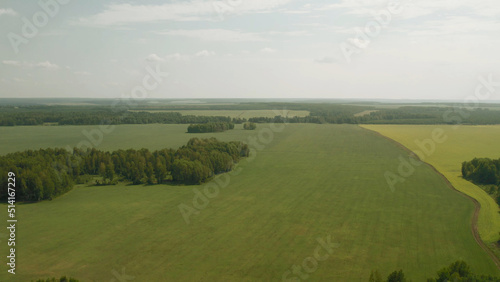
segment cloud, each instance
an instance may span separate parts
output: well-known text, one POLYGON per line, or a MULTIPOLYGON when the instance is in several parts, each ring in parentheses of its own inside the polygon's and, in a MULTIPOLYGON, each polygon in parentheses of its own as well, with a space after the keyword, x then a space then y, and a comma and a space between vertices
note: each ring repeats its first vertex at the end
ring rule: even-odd
POLYGON ((80 18, 75 24, 91 26, 110 26, 163 21, 210 21, 219 19, 227 14, 233 14, 256 13, 270 11, 287 4, 292 0, 268 0, 236 1, 214 1, 194 0, 190 1, 163 4, 159 5, 114 4, 106 6, 105 10, 95 15, 85 18, 80 18))
POLYGON ((164 60, 166 59, 162 58, 156 54, 151 54, 146 57, 146 61, 153 62, 161 62, 166 61, 164 60))
POLYGON ((206 57, 215 56, 216 54, 215 52, 207 50, 203 50, 190 55, 186 54, 176 53, 170 54, 163 57, 153 53, 147 56, 145 60, 149 62, 156 62, 175 61, 186 61, 190 60, 194 58, 206 57))
POLYGON ((17 15, 17 11, 16 13, 13 9, 7 8, 0 8, 0 16, 5 15, 11 16, 15 16, 17 15))
POLYGON ((317 59, 315 61, 316 63, 325 64, 332 64, 337 62, 334 58, 330 57, 323 57, 325 58, 317 59))
POLYGON ((199 39, 205 41, 214 41, 237 42, 243 42, 262 41, 266 40, 257 33, 252 33, 223 29, 200 29, 196 30, 174 30, 158 32, 155 32, 156 34, 172 36, 177 36, 193 38, 199 39))
POLYGON ((268 47, 264 48, 260 50, 262 53, 272 53, 276 52, 276 50, 268 47))
POLYGON ((203 50, 201 51, 196 53, 194 56, 199 57, 203 57, 214 56, 215 54, 215 52, 211 51, 203 50))
POLYGON ((46 62, 41 62, 34 65, 37 67, 39 67, 51 70, 55 70, 61 68, 57 65, 49 62, 50 61, 44 61, 46 62))
POLYGON ((73 72, 77 75, 85 76, 89 76, 92 74, 86 71, 75 71, 77 72, 73 72))
MULTIPOLYGON (((406 0, 394 2, 400 4, 402 8, 402 12, 396 16, 405 19, 410 19, 422 17, 443 12, 464 13, 464 15, 494 17, 500 16, 500 7, 497 0, 485 0, 481 1, 469 0, 440 1, 430 0, 411 1, 406 0)), ((325 5, 317 9, 321 11, 330 10, 340 10, 347 14, 363 16, 373 16, 373 14, 388 9, 388 2, 385 0, 359 0, 355 1, 349 0, 341 0, 339 3, 325 5)))
POLYGON ((59 66, 48 61, 35 63, 31 62, 25 62, 9 60, 5 60, 1 62, 4 64, 16 67, 29 68, 40 68, 50 70, 56 70, 61 68, 59 66))
POLYGON ((4 63, 2 64, 9 65, 19 67, 23 66, 23 63, 16 61, 9 60, 5 60, 1 62, 4 63))

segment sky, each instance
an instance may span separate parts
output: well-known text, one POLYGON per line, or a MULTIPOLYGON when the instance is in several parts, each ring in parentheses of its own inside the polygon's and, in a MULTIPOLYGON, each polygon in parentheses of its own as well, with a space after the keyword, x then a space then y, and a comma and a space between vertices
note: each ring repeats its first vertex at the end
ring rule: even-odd
MULTIPOLYGON (((108 98, 131 97, 177 99, 206 98, 296 98, 423 99, 463 99, 473 94, 482 77, 500 81, 500 2, 496 0, 392 0, 388 1, 372 0, 305 1, 299 0, 244 0, 144 1, 50 0, 30 1, 2 0, 0 6, 0 98, 12 97, 25 98, 57 97, 108 98)), ((500 89, 487 99, 500 100, 500 89)))

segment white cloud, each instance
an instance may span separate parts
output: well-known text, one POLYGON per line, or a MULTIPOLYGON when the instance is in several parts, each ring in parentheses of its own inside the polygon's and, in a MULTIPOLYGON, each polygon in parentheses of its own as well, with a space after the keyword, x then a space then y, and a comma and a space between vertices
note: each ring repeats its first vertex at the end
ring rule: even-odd
POLYGON ((7 8, 0 8, 0 16, 5 15, 16 16, 17 14, 13 9, 7 8))
POLYGON ((60 68, 59 66, 48 61, 44 61, 46 62, 41 62, 34 65, 37 67, 39 67, 51 70, 55 70, 60 68))
POLYGON ((226 1, 214 1, 194 0, 189 1, 156 5, 114 4, 107 6, 105 10, 95 15, 85 18, 80 18, 76 23, 78 24, 92 26, 108 26, 163 21, 196 21, 217 20, 228 14, 233 14, 256 13, 270 11, 289 3, 292 0, 257 0, 236 2, 226 1))
POLYGON ((77 75, 85 76, 89 76, 92 74, 86 71, 75 71, 77 72, 73 72, 77 75))
POLYGON ((59 66, 48 61, 35 63, 31 62, 25 62, 9 60, 5 60, 1 62, 3 63, 3 64, 17 67, 30 68, 40 68, 50 70, 56 70, 60 68, 59 66))
POLYGON ((23 66, 23 63, 18 61, 6 60, 5 60, 1 62, 4 63, 2 64, 9 65, 19 67, 23 66))
POLYGON ((151 54, 146 57, 146 61, 153 62, 161 62, 165 60, 166 59, 162 58, 156 54, 152 53, 154 54, 151 54))
POLYGON ((325 64, 332 64, 336 62, 336 60, 334 58, 330 57, 324 57, 320 59, 316 59, 315 61, 316 63, 325 64))
MULTIPOLYGON (((440 1, 428 0, 412 1, 408 0, 402 0, 394 3, 399 3, 402 10, 401 14, 393 15, 405 19, 411 19, 426 16, 440 12, 454 12, 454 13, 466 11, 465 14, 473 16, 482 16, 491 17, 500 16, 500 7, 497 0, 484 0, 480 1, 468 0, 440 1)), ((328 4, 316 10, 341 10, 346 14, 365 16, 370 16, 383 10, 388 10, 389 4, 386 0, 359 0, 355 1, 349 0, 343 0, 334 4, 328 4)))
POLYGON ((264 41, 266 40, 257 33, 252 33, 236 31, 232 30, 220 29, 199 29, 197 30, 174 30, 159 32, 154 32, 162 35, 176 36, 180 36, 185 37, 194 38, 206 41, 214 41, 237 42, 264 41))
POLYGON ((260 50, 262 53, 272 53, 276 52, 276 50, 268 47, 264 48, 260 50))
POLYGON ((206 50, 202 50, 202 51, 196 53, 195 56, 198 57, 203 57, 214 56, 215 54, 215 52, 206 50))
POLYGON ((190 59, 192 57, 188 55, 183 55, 179 53, 174 53, 176 54, 172 54, 165 56, 165 59, 168 61, 186 61, 190 59))

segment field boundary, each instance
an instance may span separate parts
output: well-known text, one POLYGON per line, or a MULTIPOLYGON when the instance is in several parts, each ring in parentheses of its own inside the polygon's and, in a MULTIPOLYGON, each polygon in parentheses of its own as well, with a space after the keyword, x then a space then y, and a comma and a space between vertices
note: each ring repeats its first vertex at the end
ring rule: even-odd
POLYGON ((376 135, 380 136, 388 140, 412 155, 417 159, 429 167, 434 171, 440 176, 442 177, 449 188, 458 193, 464 197, 469 199, 473 202, 474 206, 474 211, 473 215, 471 219, 471 231, 473 236, 475 240, 478 244, 490 257, 496 265, 499 270, 500 268, 500 260, 495 254, 485 243, 481 238, 477 227, 480 210, 481 206, 479 202, 474 198, 462 192, 455 188, 449 180, 438 170, 431 164, 421 160, 420 157, 411 150, 399 142, 391 138, 371 129, 366 128, 362 126, 358 126, 363 129, 371 132, 376 135))

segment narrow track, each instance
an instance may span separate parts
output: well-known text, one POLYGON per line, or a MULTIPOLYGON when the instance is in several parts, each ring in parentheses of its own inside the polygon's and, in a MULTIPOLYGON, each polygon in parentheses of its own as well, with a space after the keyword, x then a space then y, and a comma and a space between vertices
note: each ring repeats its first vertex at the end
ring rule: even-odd
POLYGON ((446 177, 432 165, 428 163, 421 160, 415 153, 405 146, 397 141, 386 136, 380 133, 370 129, 365 128, 360 126, 362 128, 369 131, 390 141, 410 154, 429 167, 439 175, 443 178, 449 188, 458 193, 464 197, 469 199, 473 202, 475 207, 473 215, 471 219, 471 231, 473 236, 475 240, 478 244, 490 257, 500 270, 500 260, 492 251, 482 240, 478 231, 477 227, 479 214, 481 206, 479 202, 474 198, 456 189, 446 177))

